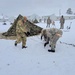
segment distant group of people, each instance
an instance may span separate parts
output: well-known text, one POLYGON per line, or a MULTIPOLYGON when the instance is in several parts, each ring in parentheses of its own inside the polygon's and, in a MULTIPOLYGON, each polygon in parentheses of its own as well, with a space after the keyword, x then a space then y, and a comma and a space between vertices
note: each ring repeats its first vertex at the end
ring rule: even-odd
MULTIPOLYGON (((60 29, 64 29, 65 17, 64 19, 63 14, 60 18, 60 29)), ((49 25, 52 23, 53 26, 55 26, 55 22, 50 19, 50 18, 49 16, 47 20, 47 24, 46 28, 51 26, 49 25)))
MULTIPOLYGON (((63 34, 62 30, 59 30, 64 28, 64 26, 63 25, 65 21, 65 19, 63 19, 63 16, 61 16, 60 21, 61 24, 60 29, 55 28, 43 29, 41 32, 41 40, 43 36, 45 38, 43 39, 47 42, 44 43, 44 48, 48 43, 50 46, 52 48, 47 51, 49 52, 55 52, 56 44, 58 40, 62 35, 63 34)), ((27 38, 26 37, 30 35, 30 30, 27 26, 26 23, 27 19, 28 18, 24 17, 22 19, 17 22, 16 29, 16 33, 17 37, 14 45, 17 46, 17 44, 22 42, 22 49, 25 48, 27 48, 26 43, 27 38)), ((47 27, 48 25, 50 27, 51 22, 52 22, 54 26, 55 24, 54 20, 53 23, 50 19, 50 17, 48 17, 47 23, 47 27)))

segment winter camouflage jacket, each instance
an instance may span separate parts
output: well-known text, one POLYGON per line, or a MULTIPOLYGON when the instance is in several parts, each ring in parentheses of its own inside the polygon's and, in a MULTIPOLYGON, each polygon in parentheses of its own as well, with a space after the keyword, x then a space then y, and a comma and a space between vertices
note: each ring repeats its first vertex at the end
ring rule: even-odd
POLYGON ((16 33, 22 33, 27 32, 27 30, 26 25, 21 21, 23 20, 19 20, 16 26, 16 33))
POLYGON ((65 19, 61 17, 60 19, 60 23, 64 24, 65 23, 65 19))
POLYGON ((49 17, 47 20, 47 24, 51 24, 51 19, 49 17))

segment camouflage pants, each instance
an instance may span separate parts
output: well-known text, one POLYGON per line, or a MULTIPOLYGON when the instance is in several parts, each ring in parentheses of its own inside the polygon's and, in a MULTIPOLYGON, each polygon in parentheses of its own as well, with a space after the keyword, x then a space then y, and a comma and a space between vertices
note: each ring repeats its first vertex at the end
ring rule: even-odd
POLYGON ((17 33, 17 38, 16 42, 17 44, 22 42, 22 46, 25 46, 26 44, 26 39, 27 41, 26 36, 24 33, 17 33))
POLYGON ((64 29, 64 24, 62 22, 60 25, 60 29, 64 29))
POLYGON ((56 47, 56 43, 59 38, 59 36, 54 35, 54 36, 50 38, 50 43, 52 51, 53 49, 54 51, 56 47))
POLYGON ((46 27, 50 27, 50 23, 48 23, 46 27))

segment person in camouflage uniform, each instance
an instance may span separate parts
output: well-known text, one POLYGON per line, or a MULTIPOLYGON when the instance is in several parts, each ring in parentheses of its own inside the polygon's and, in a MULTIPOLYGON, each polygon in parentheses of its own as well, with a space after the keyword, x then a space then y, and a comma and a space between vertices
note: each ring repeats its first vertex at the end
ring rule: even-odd
POLYGON ((47 26, 45 27, 50 27, 51 21, 50 17, 48 17, 47 22, 47 26))
POLYGON ((47 31, 47 35, 48 39, 46 43, 44 44, 44 48, 48 43, 49 45, 49 40, 50 42, 51 51, 49 48, 48 52, 55 52, 56 44, 58 40, 62 35, 64 33, 59 29, 55 28, 51 28, 49 29, 51 30, 47 31))
POLYGON ((63 14, 60 19, 60 29, 63 29, 64 27, 65 20, 63 16, 63 14))
POLYGON ((25 48, 27 48, 26 43, 27 38, 26 40, 26 38, 29 32, 27 27, 26 24, 27 18, 26 17, 22 17, 24 18, 22 19, 17 22, 16 29, 17 40, 15 42, 15 46, 17 46, 17 44, 22 42, 22 49, 25 48))

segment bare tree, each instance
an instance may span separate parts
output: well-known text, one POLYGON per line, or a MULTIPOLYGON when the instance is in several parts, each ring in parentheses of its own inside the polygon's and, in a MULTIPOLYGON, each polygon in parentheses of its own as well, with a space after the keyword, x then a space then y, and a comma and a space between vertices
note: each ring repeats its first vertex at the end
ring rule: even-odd
POLYGON ((72 10, 70 9, 72 8, 68 8, 67 12, 65 13, 69 14, 73 14, 72 10))

